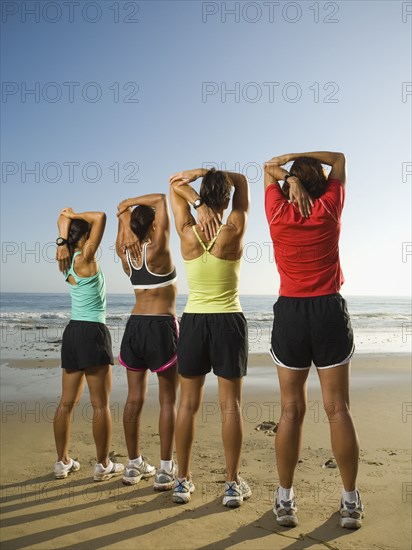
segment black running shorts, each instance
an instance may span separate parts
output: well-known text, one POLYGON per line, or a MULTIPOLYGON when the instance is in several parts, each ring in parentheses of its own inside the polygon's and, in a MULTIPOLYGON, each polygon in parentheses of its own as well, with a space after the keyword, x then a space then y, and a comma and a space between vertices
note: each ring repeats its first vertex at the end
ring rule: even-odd
POLYGON ((69 371, 76 371, 83 370, 89 367, 102 366, 110 364, 114 364, 112 352, 112 345, 110 332, 105 324, 97 322, 81 321, 71 320, 65 329, 63 333, 61 355, 61 367, 69 371))
POLYGON ((312 362, 319 368, 328 368, 348 363, 354 352, 354 343, 353 332, 346 302, 339 293, 329 295, 305 298, 279 297, 273 308, 274 316, 270 351, 276 364, 293 369, 309 369, 312 362))
POLYGON ((248 347, 248 333, 246 320, 243 313, 209 313, 205 314, 189 313, 183 313, 180 326, 181 331, 178 346, 178 373, 184 376, 195 376, 204 375, 210 372, 212 368, 215 375, 228 379, 244 377, 247 371, 248 347))
POLYGON ((161 372, 175 365, 177 361, 177 356, 176 352, 179 333, 179 327, 177 319, 173 316, 167 315, 131 315, 127 323, 121 344, 119 358, 119 362, 129 370, 134 371, 144 371, 149 369, 153 372, 161 372))

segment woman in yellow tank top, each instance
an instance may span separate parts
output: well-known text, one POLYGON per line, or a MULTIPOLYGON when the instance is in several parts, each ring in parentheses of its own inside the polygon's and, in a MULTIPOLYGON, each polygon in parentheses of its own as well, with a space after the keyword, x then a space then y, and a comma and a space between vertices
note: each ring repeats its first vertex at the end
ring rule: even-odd
POLYGON ((238 297, 239 278, 243 241, 249 205, 249 190, 246 178, 239 174, 212 170, 196 169, 175 174, 170 178, 171 188, 171 203, 177 230, 181 240, 181 247, 189 288, 189 297, 181 322, 181 330, 178 345, 178 369, 180 381, 180 400, 176 425, 176 447, 178 467, 178 475, 173 492, 173 502, 187 503, 195 488, 190 475, 190 460, 195 428, 196 416, 202 400, 205 375, 212 370, 218 376, 219 400, 222 413, 222 434, 226 463, 226 480, 223 504, 230 507, 239 507, 243 501, 251 496, 251 489, 238 475, 243 433, 241 413, 242 377, 246 374, 248 347, 247 326, 238 297), (229 205, 232 185, 234 189, 231 212, 226 223, 222 226, 222 218, 229 205), (203 176, 199 194, 188 184, 203 176), (191 205, 198 213, 197 223, 191 213, 191 205))

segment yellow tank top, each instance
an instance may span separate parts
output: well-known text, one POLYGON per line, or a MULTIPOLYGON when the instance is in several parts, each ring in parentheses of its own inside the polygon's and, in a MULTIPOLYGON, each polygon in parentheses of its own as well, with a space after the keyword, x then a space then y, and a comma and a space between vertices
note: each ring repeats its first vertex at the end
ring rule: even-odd
POLYGON ((221 313, 242 312, 238 292, 241 260, 226 260, 215 257, 210 252, 223 226, 220 227, 215 237, 207 247, 198 234, 195 226, 193 226, 193 230, 204 251, 201 256, 192 260, 183 260, 185 265, 189 290, 189 295, 187 304, 185 309, 185 313, 221 313))

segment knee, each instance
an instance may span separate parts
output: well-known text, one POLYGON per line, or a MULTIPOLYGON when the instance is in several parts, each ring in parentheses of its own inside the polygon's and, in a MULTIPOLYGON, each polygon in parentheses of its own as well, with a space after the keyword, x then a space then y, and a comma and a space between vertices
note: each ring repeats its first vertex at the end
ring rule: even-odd
POLYGON ((330 401, 325 401, 323 405, 324 405, 324 409, 327 416, 329 420, 333 420, 337 418, 341 415, 350 415, 349 403, 345 401, 339 400, 334 400, 330 401))
POLYGON ((188 399, 184 399, 183 401, 182 398, 179 404, 179 412, 185 414, 191 415, 195 415, 199 411, 200 405, 200 401, 188 399))
POLYGON ((124 411, 125 415, 128 414, 132 415, 135 414, 140 414, 141 411, 143 407, 145 401, 144 396, 129 396, 125 405, 124 411))
POLYGON ((79 400, 75 401, 71 401, 61 400, 58 406, 56 413, 58 412, 61 414, 67 413, 71 413, 73 411, 74 407, 78 405, 79 404, 79 400))
POLYGON ((295 400, 297 401, 290 401, 286 403, 282 404, 282 413, 281 417, 284 421, 296 423, 303 423, 306 411, 306 405, 305 401, 301 401, 295 400))
POLYGON ((163 395, 159 395, 159 403, 161 408, 174 408, 176 404, 176 393, 169 393, 171 394, 163 395))
POLYGON ((241 404, 240 399, 234 397, 221 402, 220 403, 220 408, 222 416, 226 415, 224 413, 240 414, 241 408, 241 404))
POLYGON ((93 413, 101 415, 107 412, 108 411, 110 412, 109 404, 108 400, 99 401, 101 400, 99 400, 95 401, 95 400, 90 402, 93 410, 93 413))

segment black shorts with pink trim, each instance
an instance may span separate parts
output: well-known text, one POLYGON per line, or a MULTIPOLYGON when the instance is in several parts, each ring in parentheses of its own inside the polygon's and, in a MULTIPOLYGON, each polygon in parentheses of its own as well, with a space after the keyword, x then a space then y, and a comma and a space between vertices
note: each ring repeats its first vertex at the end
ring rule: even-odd
POLYGON ((276 364, 280 366, 296 370, 309 369, 313 361, 318 369, 332 368, 349 362, 354 352, 354 337, 346 302, 338 292, 337 294, 300 298, 280 296, 273 308, 274 316, 270 353, 276 364))
POLYGON ((177 345, 179 330, 178 321, 176 317, 167 315, 131 315, 127 323, 121 344, 119 358, 119 362, 129 370, 134 371, 144 371, 148 369, 156 373, 164 371, 173 366, 177 363, 177 345))

